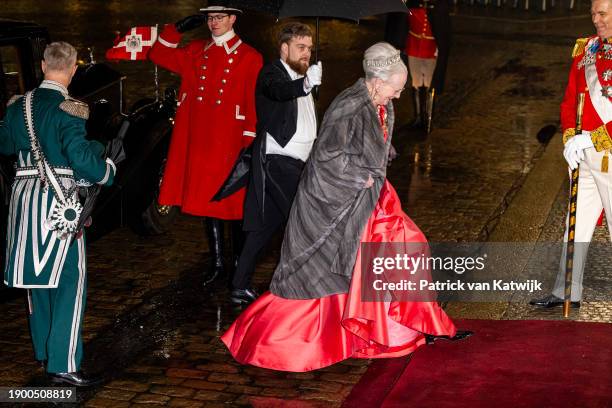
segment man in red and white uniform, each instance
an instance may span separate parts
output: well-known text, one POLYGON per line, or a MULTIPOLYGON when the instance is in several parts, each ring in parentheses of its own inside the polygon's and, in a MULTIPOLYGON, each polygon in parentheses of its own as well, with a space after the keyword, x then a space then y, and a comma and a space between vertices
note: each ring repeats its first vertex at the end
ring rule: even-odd
POLYGON ((407 62, 412 80, 415 111, 415 121, 412 126, 424 127, 428 134, 431 129, 431 122, 433 111, 434 97, 442 93, 444 85, 451 40, 451 29, 448 0, 408 0, 406 3, 409 10, 408 16, 404 18, 407 26, 407 30, 401 28, 400 32, 407 32, 403 46, 407 58, 407 62))
MULTIPOLYGON (((563 131, 564 155, 571 170, 579 167, 579 174, 575 230, 575 246, 571 300, 572 307, 579 307, 582 296, 582 281, 587 252, 597 221, 603 209, 605 212, 609 230, 612 231, 612 175, 608 166, 612 139, 612 61, 612 0, 593 0, 591 7, 592 20, 597 31, 597 36, 578 39, 574 48, 573 61, 565 94, 561 107, 561 124, 563 131), (582 132, 577 135, 575 130, 577 106, 577 98, 580 93, 585 93, 585 99, 582 120, 582 132)), ((530 301, 532 305, 548 308, 562 305, 564 296, 565 266, 565 249, 558 274, 551 296, 530 301)))
POLYGON ((262 66, 262 57, 255 49, 246 44, 235 34, 233 27, 240 10, 228 6, 226 1, 208 1, 208 7, 200 9, 201 14, 190 16, 174 24, 167 24, 148 55, 153 62, 179 75, 181 80, 175 124, 159 198, 160 204, 180 206, 183 212, 204 217, 213 261, 212 266, 205 276, 205 283, 209 283, 224 272, 223 251, 223 220, 235 220, 232 230, 234 244, 241 239, 239 220, 243 217, 244 190, 218 202, 212 202, 211 198, 218 190, 230 172, 241 148, 249 145, 256 135, 255 86, 259 70, 262 66), (211 40, 195 40, 179 48, 182 33, 202 25, 205 20, 211 33, 211 40))
POLYGON ((437 46, 427 14, 425 6, 409 8, 408 18, 409 32, 406 41, 406 53, 408 58, 410 74, 412 79, 412 87, 416 89, 421 87, 430 88, 436 64, 437 54, 437 46))

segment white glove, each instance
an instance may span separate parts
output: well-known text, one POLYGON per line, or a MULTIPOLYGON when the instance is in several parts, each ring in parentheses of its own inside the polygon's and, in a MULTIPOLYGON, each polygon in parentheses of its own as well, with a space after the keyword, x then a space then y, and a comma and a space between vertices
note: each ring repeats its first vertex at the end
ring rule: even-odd
POLYGON ((306 79, 304 83, 304 88, 307 93, 311 91, 314 86, 321 85, 322 81, 321 82, 322 76, 322 62, 318 61, 317 65, 311 65, 308 69, 306 73, 306 79))
POLYGON ((563 154, 569 166, 572 170, 576 169, 581 161, 584 160, 584 150, 589 148, 593 148, 594 146, 592 142, 590 132, 586 131, 582 131, 582 133, 576 135, 569 140, 565 145, 563 154))

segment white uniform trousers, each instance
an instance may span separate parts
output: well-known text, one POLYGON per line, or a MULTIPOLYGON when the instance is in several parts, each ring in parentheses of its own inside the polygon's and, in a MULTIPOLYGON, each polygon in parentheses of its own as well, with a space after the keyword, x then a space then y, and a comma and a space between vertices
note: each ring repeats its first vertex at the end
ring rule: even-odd
MULTIPOLYGON (((571 301, 582 301, 583 281, 583 276, 589 244, 592 238, 597 221, 603 208, 604 209, 609 230, 612 234, 612 172, 601 173, 601 165, 603 156, 607 154, 607 151, 597 152, 594 148, 590 148, 585 151, 585 159, 580 162, 575 233, 575 247, 573 264, 571 301)), ((566 244, 564 245, 559 270, 552 294, 563 299, 565 291, 566 244)), ((567 215, 564 242, 568 240, 568 231, 569 213, 567 215)), ((612 171, 612 162, 610 168, 612 171)))
POLYGON ((415 88, 423 87, 430 88, 436 65, 437 58, 423 58, 408 56, 408 66, 412 80, 412 87, 415 88))

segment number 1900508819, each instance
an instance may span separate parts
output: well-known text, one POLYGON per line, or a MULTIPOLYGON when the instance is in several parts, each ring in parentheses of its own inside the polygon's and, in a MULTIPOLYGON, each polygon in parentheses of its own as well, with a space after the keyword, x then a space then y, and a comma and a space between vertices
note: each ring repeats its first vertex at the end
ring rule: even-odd
POLYGON ((76 402, 76 387, 0 387, 0 402, 76 402))

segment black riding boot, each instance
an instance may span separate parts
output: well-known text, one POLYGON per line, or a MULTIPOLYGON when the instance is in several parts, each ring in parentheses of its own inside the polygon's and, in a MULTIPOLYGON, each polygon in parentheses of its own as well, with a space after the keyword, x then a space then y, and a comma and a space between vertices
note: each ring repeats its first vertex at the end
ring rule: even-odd
POLYGON ((422 127, 422 108, 420 92, 420 88, 412 88, 412 92, 414 101, 414 120, 411 124, 411 127, 418 128, 422 127))
POLYGON ((224 238, 224 225, 222 220, 214 218, 207 217, 204 222, 208 239, 210 256, 211 256, 210 265, 209 269, 204 273, 204 285, 212 284, 220 275, 224 275, 225 272, 223 254, 224 238))
POLYGON ((420 118, 421 123, 421 127, 424 128, 426 127, 428 118, 427 106, 428 96, 428 92, 429 88, 425 87, 420 87, 419 90, 419 96, 421 109, 420 112, 421 120, 420 118))

